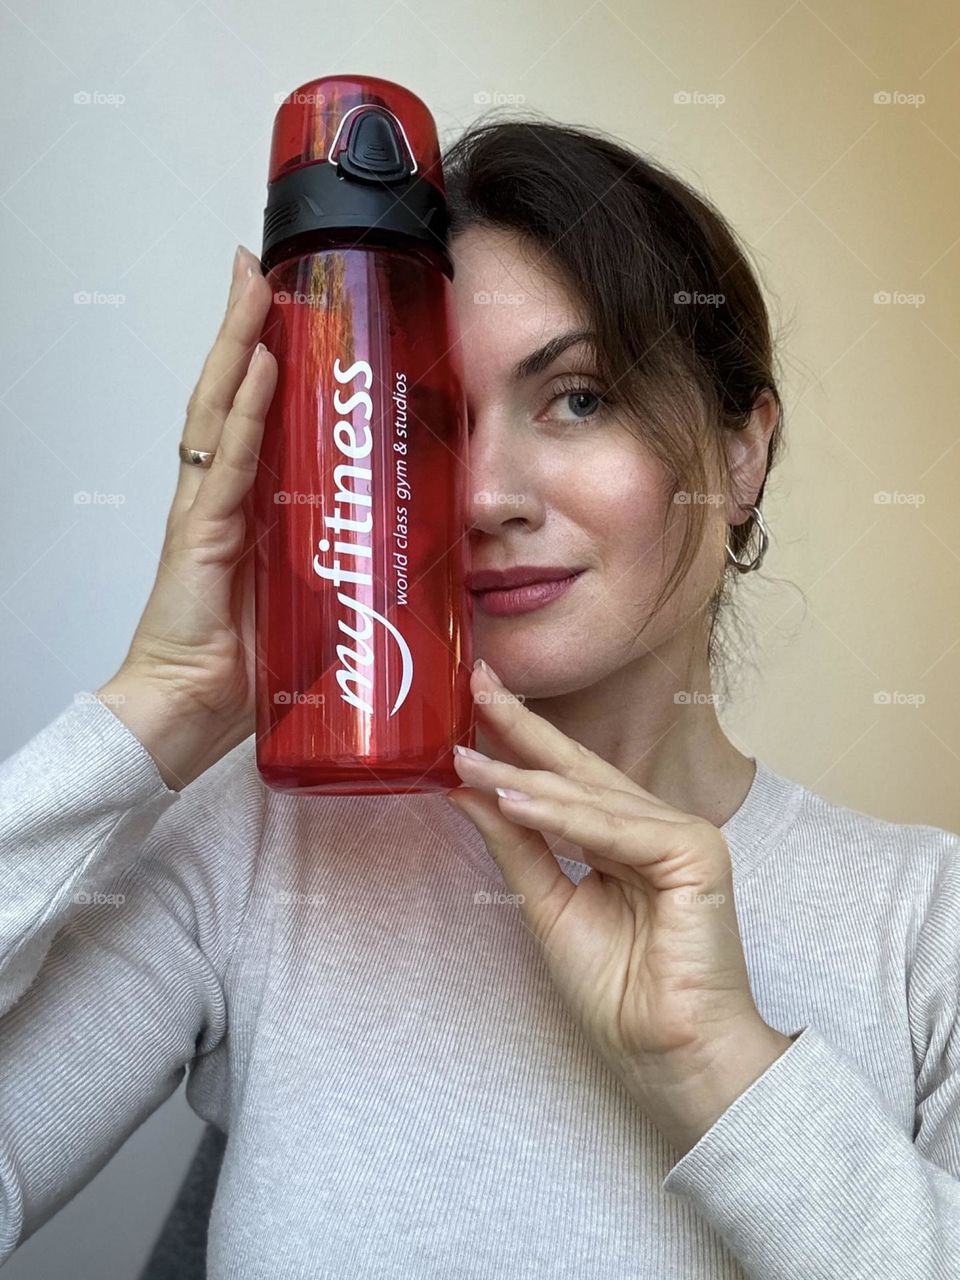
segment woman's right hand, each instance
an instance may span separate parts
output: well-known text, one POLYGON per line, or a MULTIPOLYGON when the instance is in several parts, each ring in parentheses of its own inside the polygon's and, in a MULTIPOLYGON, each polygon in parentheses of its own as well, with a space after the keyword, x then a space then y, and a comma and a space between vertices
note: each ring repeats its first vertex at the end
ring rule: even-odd
POLYGON ((249 735, 255 727, 255 641, 253 599, 252 485, 256 474, 265 417, 276 387, 278 368, 274 356, 258 342, 273 296, 257 258, 241 246, 237 252, 225 316, 188 404, 181 439, 188 447, 216 453, 209 469, 181 462, 156 578, 128 652, 117 674, 96 692, 151 751, 168 786, 178 790, 249 735))

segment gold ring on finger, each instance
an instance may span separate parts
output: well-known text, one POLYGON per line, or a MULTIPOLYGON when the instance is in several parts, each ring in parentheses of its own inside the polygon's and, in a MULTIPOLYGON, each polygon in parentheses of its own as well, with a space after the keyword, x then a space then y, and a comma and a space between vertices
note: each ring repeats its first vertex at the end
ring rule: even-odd
POLYGON ((191 448, 181 442, 179 445, 179 456, 181 461, 188 464, 209 468, 212 464, 214 457, 214 452, 199 450, 191 448))

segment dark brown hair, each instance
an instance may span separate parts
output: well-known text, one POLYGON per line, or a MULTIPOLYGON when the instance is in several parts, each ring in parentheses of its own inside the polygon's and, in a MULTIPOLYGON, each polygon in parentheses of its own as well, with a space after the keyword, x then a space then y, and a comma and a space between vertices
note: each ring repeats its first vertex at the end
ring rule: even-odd
MULTIPOLYGON (((546 270, 554 270, 580 303, 595 333, 598 377, 673 478, 670 508, 685 525, 678 555, 652 611, 661 608, 679 586, 699 548, 707 516, 704 501, 673 502, 674 494, 706 494, 710 466, 725 484, 729 476, 721 434, 744 428, 760 391, 768 387, 783 415, 774 369, 774 347, 767 310, 759 285, 734 232, 719 211, 703 196, 665 168, 602 132, 539 119, 514 118, 473 123, 444 153, 443 167, 451 218, 451 239, 473 225, 516 232, 534 245, 546 270)), ((711 601, 709 659, 716 666, 715 623, 730 579, 740 577, 732 568, 723 574, 711 601)), ((751 519, 727 530, 731 549, 742 559, 755 522, 751 519)), ((782 423, 779 419, 770 440, 767 474, 780 454, 782 423)), ((755 500, 759 507, 767 476, 755 500)))

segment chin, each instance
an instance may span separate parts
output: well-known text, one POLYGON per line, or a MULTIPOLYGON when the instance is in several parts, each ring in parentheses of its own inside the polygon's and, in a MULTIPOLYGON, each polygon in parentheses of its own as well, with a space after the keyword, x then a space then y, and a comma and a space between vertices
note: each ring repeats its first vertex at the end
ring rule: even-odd
POLYGON ((474 646, 474 657, 482 657, 500 678, 507 690, 526 699, 535 700, 559 696, 579 690, 593 682, 578 654, 583 652, 583 644, 571 646, 568 638, 553 656, 546 656, 543 643, 528 651, 526 646, 513 644, 506 636, 501 643, 487 642, 478 637, 474 646))

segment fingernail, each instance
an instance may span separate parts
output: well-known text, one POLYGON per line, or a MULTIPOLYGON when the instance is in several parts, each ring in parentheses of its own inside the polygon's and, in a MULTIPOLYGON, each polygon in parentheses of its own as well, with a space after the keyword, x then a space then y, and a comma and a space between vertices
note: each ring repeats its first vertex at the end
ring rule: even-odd
POLYGON ((242 245, 238 244, 236 247, 232 267, 232 278, 235 282, 239 276, 239 270, 242 259, 242 245))
POLYGON ((454 747, 454 753, 472 759, 483 761, 489 761, 491 758, 473 749, 457 744, 454 747))
POLYGON ((474 664, 474 670, 479 669, 486 673, 491 680, 499 687, 503 687, 503 683, 496 674, 482 658, 477 658, 474 664))
POLYGON ((236 250, 234 259, 230 292, 228 300, 228 312, 239 301, 256 269, 249 261, 249 251, 242 245, 238 245, 236 250))
POLYGON ((498 796, 504 799, 515 801, 528 801, 533 798, 528 794, 514 789, 497 787, 496 790, 498 796))
POLYGON ((248 370, 252 368, 262 355, 262 353, 266 350, 265 346, 262 342, 258 342, 252 354, 248 366, 248 370))

